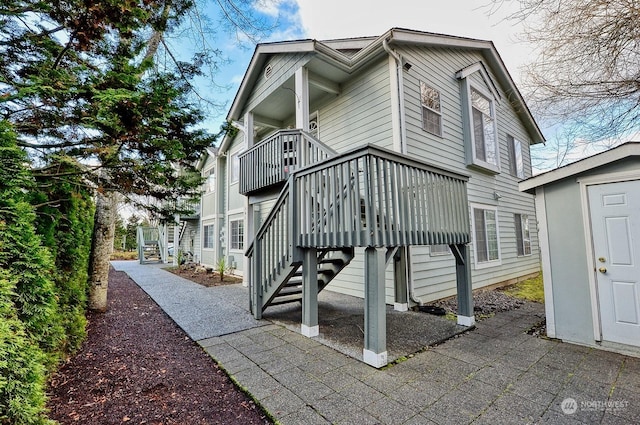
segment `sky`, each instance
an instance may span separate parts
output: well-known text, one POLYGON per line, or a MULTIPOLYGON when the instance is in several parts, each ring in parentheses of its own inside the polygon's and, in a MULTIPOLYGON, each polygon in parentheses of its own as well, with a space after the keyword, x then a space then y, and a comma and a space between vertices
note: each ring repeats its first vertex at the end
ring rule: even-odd
MULTIPOLYGON (((493 41, 509 72, 526 99, 526 91, 523 87, 525 67, 537 54, 534 46, 523 41, 523 23, 507 18, 513 12, 517 2, 502 1, 499 8, 491 9, 491 0, 398 0, 379 2, 360 0, 252 0, 257 11, 267 17, 278 18, 278 25, 264 42, 309 38, 321 40, 326 39, 381 35, 391 28, 395 27, 467 37, 493 41)), ((230 39, 224 42, 224 50, 231 59, 230 63, 223 66, 216 77, 228 89, 216 91, 217 99, 226 106, 218 116, 213 116, 207 121, 211 131, 215 131, 223 120, 247 68, 255 45, 247 42, 242 49, 230 39)), ((554 150, 549 146, 532 146, 532 154, 540 159, 546 156, 554 157, 554 150)), ((553 159, 534 164, 534 172, 540 172, 555 166, 553 159)), ((556 128, 545 128, 539 120, 543 132, 548 140, 555 137, 556 128)), ((574 160, 594 152, 582 150, 570 153, 574 160)))

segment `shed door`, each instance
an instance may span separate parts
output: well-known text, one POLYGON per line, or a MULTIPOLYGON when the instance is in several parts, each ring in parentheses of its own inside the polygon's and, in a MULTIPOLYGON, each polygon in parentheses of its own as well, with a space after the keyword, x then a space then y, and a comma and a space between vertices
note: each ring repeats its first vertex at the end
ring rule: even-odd
POLYGON ((640 346, 640 180, 591 186, 588 190, 594 251, 602 335, 603 340, 638 346, 640 346))

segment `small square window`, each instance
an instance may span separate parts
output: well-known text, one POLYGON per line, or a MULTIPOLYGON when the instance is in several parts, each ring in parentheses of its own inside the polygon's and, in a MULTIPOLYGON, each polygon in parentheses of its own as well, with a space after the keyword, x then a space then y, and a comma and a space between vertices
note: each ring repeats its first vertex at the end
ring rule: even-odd
POLYGON ((531 255, 531 244, 529 223, 529 219, 528 215, 524 214, 514 214, 515 222, 515 227, 517 247, 517 256, 526 256, 531 255))
POLYGON ((420 92, 422 109, 423 129, 428 132, 439 136, 442 135, 442 120, 441 113, 440 92, 432 87, 423 82, 420 82, 420 92))

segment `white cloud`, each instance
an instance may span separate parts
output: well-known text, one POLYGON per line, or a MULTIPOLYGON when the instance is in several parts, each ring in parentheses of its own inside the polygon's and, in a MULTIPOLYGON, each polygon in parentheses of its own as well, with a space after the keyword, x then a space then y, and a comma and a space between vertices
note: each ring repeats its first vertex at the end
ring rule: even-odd
POLYGON ((277 17, 279 14, 283 0, 256 0, 253 5, 253 8, 259 12, 272 17, 277 17))
POLYGON ((299 8, 300 24, 309 38, 324 39, 380 35, 391 28, 396 27, 489 40, 493 41, 516 82, 520 82, 520 67, 532 56, 533 47, 517 41, 517 35, 522 30, 521 26, 505 19, 510 13, 517 2, 504 2, 502 7, 490 16, 487 7, 475 6, 476 2, 448 0, 396 0, 388 2, 373 2, 365 0, 296 0, 299 8))

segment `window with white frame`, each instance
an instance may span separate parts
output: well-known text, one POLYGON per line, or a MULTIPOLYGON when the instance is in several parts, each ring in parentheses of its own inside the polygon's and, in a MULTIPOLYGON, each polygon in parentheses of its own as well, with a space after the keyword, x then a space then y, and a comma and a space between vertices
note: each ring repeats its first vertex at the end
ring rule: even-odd
POLYGON ((207 193, 214 192, 216 183, 215 171, 216 170, 212 169, 205 172, 206 179, 205 182, 205 193, 207 193))
POLYGON ((440 92, 422 81, 420 83, 420 94, 422 110, 423 129, 429 133, 441 136, 442 134, 442 122, 440 96, 440 92))
POLYGON ((523 151, 521 142, 508 134, 507 139, 509 149, 510 165, 510 171, 512 175, 521 179, 524 179, 525 175, 524 172, 523 151))
POLYGON ((531 243, 529 223, 529 219, 528 215, 524 214, 514 214, 515 223, 515 227, 517 247, 517 256, 526 256, 531 255, 531 243))
POLYGON ((498 219, 497 208, 488 206, 473 206, 473 229, 474 239, 475 259, 477 265, 487 264, 500 261, 500 252, 498 232, 498 219))
POLYGON ((486 95, 476 88, 471 87, 470 92, 471 97, 472 129, 472 133, 474 149, 474 162, 478 161, 498 168, 499 158, 498 145, 495 116, 495 107, 493 99, 486 95))
POLYGON ((211 249, 214 248, 214 226, 215 225, 212 224, 208 225, 204 225, 203 228, 203 248, 207 249, 211 249))
POLYGON ((244 220, 231 220, 230 223, 230 249, 235 250, 242 250, 244 246, 244 220))
POLYGON ((439 244, 437 245, 430 245, 430 255, 433 256, 441 256, 450 254, 450 250, 448 245, 446 244, 439 244))
POLYGON ((240 169, 240 165, 238 153, 235 153, 231 155, 230 162, 230 182, 233 183, 237 182, 239 178, 240 169))

